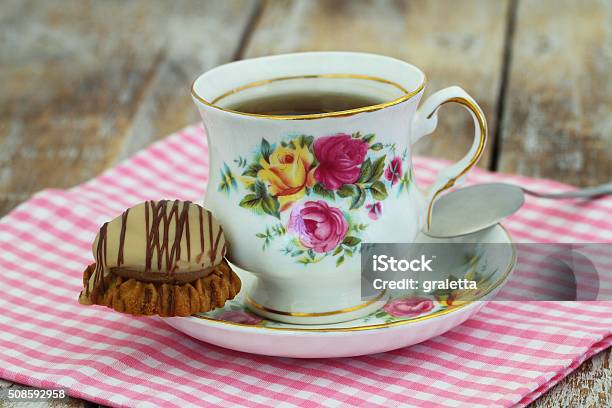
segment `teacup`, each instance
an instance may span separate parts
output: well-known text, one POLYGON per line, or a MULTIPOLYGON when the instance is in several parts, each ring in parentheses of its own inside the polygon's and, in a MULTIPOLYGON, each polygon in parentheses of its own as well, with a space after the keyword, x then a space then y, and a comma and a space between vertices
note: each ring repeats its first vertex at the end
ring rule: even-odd
POLYGON ((384 305, 386 293, 382 292, 370 299, 361 299, 360 272, 360 243, 365 242, 411 242, 431 220, 433 204, 440 194, 454 185, 481 158, 487 138, 487 125, 481 109, 465 91, 455 86, 434 93, 418 108, 426 83, 426 76, 415 66, 393 58, 371 54, 344 52, 312 52, 271 56, 234 62, 211 69, 196 79, 192 86, 192 95, 202 117, 208 140, 210 163, 209 183, 204 202, 223 225, 229 245, 228 259, 235 265, 256 275, 257 283, 248 295, 248 303, 253 312, 280 321, 301 324, 318 324, 344 321, 367 315, 384 305), (441 171, 429 190, 423 193, 414 182, 411 145, 436 128, 438 107, 449 102, 459 103, 470 112, 475 124, 474 140, 468 153, 458 162, 441 171), (307 90, 336 91, 382 99, 386 102, 349 110, 285 116, 238 112, 227 108, 253 97, 299 93, 307 90))

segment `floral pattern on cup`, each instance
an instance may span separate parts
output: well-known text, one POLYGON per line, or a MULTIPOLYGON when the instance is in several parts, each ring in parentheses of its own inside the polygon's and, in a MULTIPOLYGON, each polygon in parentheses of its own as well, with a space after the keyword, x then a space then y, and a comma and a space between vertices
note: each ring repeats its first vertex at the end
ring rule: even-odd
POLYGON ((397 195, 408 191, 411 173, 402 169, 409 168, 407 148, 399 153, 395 144, 375 143, 375 134, 350 133, 339 133, 317 137, 306 135, 288 137, 278 143, 270 143, 264 138, 250 158, 238 157, 233 160, 232 168, 225 162, 220 172, 221 180, 218 189, 229 194, 233 191, 239 191, 239 183, 246 191, 239 202, 240 206, 262 216, 268 216, 273 221, 267 224, 264 230, 256 234, 265 250, 275 240, 282 239, 285 243, 281 250, 284 254, 294 258, 296 262, 306 265, 318 262, 329 256, 335 257, 337 266, 360 251, 361 236, 371 222, 383 217, 382 202, 387 199, 392 189, 397 189, 397 195))

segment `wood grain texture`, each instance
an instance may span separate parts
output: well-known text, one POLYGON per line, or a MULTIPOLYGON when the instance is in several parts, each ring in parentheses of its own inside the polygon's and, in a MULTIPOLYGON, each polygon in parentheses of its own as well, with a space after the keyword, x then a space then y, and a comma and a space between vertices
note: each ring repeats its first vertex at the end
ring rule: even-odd
POLYGON ((609 348, 595 356, 581 365, 576 371, 561 381, 555 386, 532 404, 531 403, 530 408, 556 408, 560 407, 583 408, 595 408, 608 407, 612 406, 612 350, 609 348))
POLYGON ((14 0, 2 2, 0 10, 0 140, 0 215, 39 189, 53 187, 69 187, 86 180, 154 140, 197 120, 198 116, 189 95, 189 85, 196 75, 211 67, 232 59, 257 3, 246 0, 203 2, 195 0, 177 2, 140 0, 128 2, 69 1, 51 2, 14 0))
POLYGON ((511 54, 511 62, 502 127, 502 141, 499 171, 551 178, 578 185, 592 185, 609 181, 612 176, 612 69, 612 1, 521 0, 518 5, 515 34, 511 54))
MULTIPOLYGON (((610 114, 612 110, 612 83, 610 75, 612 64, 612 1, 594 1, 518 0, 515 31, 512 39, 509 72, 500 136, 499 171, 550 178, 578 185, 592 185, 609 181, 612 177, 612 124, 610 114)), ((609 349, 588 361, 532 404, 532 408, 575 407, 594 408, 612 405, 612 357, 609 349)))
MULTIPOLYGON (((345 1, 335 0, 317 1, 301 0, 295 1, 267 1, 253 35, 247 45, 245 56, 249 57, 289 52, 323 50, 341 50, 380 53, 409 61, 424 70, 429 80, 428 94, 451 85, 459 85, 471 94, 485 111, 490 129, 494 128, 495 111, 499 88, 508 3, 504 1, 485 2, 481 1, 345 1)), ((418 153, 454 159, 461 157, 468 150, 474 130, 471 118, 463 108, 450 104, 441 109, 438 129, 432 136, 422 139, 417 148, 418 153)), ((488 149, 479 165, 486 167, 490 160, 488 149)))

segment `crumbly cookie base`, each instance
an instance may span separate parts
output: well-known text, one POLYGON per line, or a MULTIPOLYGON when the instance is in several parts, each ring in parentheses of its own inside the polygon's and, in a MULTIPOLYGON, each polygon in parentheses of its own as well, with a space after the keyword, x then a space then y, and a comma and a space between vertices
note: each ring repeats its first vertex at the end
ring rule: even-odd
POLYGON ((89 265, 83 275, 84 288, 79 297, 79 303, 87 305, 95 304, 108 307, 120 312, 135 315, 157 315, 165 317, 178 316, 188 316, 195 313, 206 312, 223 306, 227 300, 233 299, 240 290, 241 284, 239 277, 231 269, 225 260, 208 275, 186 284, 173 284, 154 282, 143 282, 132 278, 128 279, 111 273, 87 294, 86 289, 95 272, 95 264, 89 265))

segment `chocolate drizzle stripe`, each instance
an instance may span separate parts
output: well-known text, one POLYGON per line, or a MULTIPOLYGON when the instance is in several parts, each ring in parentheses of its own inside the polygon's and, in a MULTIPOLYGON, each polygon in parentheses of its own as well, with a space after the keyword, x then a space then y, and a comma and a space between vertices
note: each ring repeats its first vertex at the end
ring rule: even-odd
MULTIPOLYGON (((164 228, 163 229, 163 237, 161 241, 160 250, 158 254, 158 269, 161 270, 163 262, 163 255, 166 254, 166 260, 168 260, 170 256, 169 243, 169 232, 168 228, 164 228)), ((157 236, 159 242, 159 236, 160 232, 159 229, 162 225, 165 227, 169 224, 169 219, 172 217, 168 215, 167 210, 167 204, 164 202, 159 202, 157 210, 159 215, 159 221, 157 227, 157 236)), ((168 263, 166 263, 166 270, 168 270, 168 263)))
POLYGON ((164 243, 166 246, 166 270, 169 273, 175 273, 175 266, 170 262, 176 257, 176 259, 180 259, 180 242, 174 241, 172 246, 170 246, 169 235, 170 237, 170 232, 169 228, 171 223, 174 217, 175 223, 175 236, 179 236, 179 240, 182 233, 179 223, 178 201, 174 201, 171 208, 170 212, 167 216, 167 221, 164 226, 165 230, 164 236, 168 239, 164 243))
POLYGON ((191 261, 191 244, 190 239, 189 216, 189 207, 190 203, 185 201, 184 205, 182 215, 184 219, 185 229, 186 244, 187 250, 187 257, 188 261, 191 261))
POLYGON ((211 263, 215 262, 214 261, 214 252, 213 239, 213 234, 212 227, 213 229, 212 222, 212 215, 209 211, 208 214, 208 224, 209 236, 209 240, 211 247, 209 251, 209 258, 211 263))
MULTIPOLYGON (((201 254, 204 254, 205 248, 204 230, 203 221, 203 211, 202 207, 198 206, 199 214, 199 221, 200 241, 200 248, 201 254)), ((197 261, 200 262, 200 260, 197 261)))
MULTIPOLYGON (((218 251, 218 247, 221 236, 223 233, 222 229, 219 225, 219 227, 215 241, 212 252, 213 255, 216 259, 216 255, 218 251)), ((215 259, 211 259, 211 263, 215 264, 214 263, 215 259)))
MULTIPOLYGON (((96 249, 96 267, 94 279, 94 288, 101 288, 102 291, 105 291, 105 284, 103 274, 104 269, 107 264, 106 256, 107 252, 107 247, 106 243, 107 239, 107 234, 108 222, 104 223, 100 229, 98 241, 96 249)), ((86 293, 88 296, 90 295, 89 284, 86 289, 86 293)), ((93 297, 97 297, 97 293, 92 293, 93 297)), ((91 300, 95 302, 95 298, 91 300)))
POLYGON ((145 225, 146 239, 145 246, 146 244, 145 253, 145 270, 148 270, 147 271, 151 269, 151 258, 149 255, 149 232, 148 234, 149 228, 149 202, 145 202, 145 225))
POLYGON ((124 254, 125 238, 127 225, 127 221, 129 212, 129 207, 122 215, 120 236, 118 252, 117 261, 117 266, 121 266, 124 262, 124 254))

